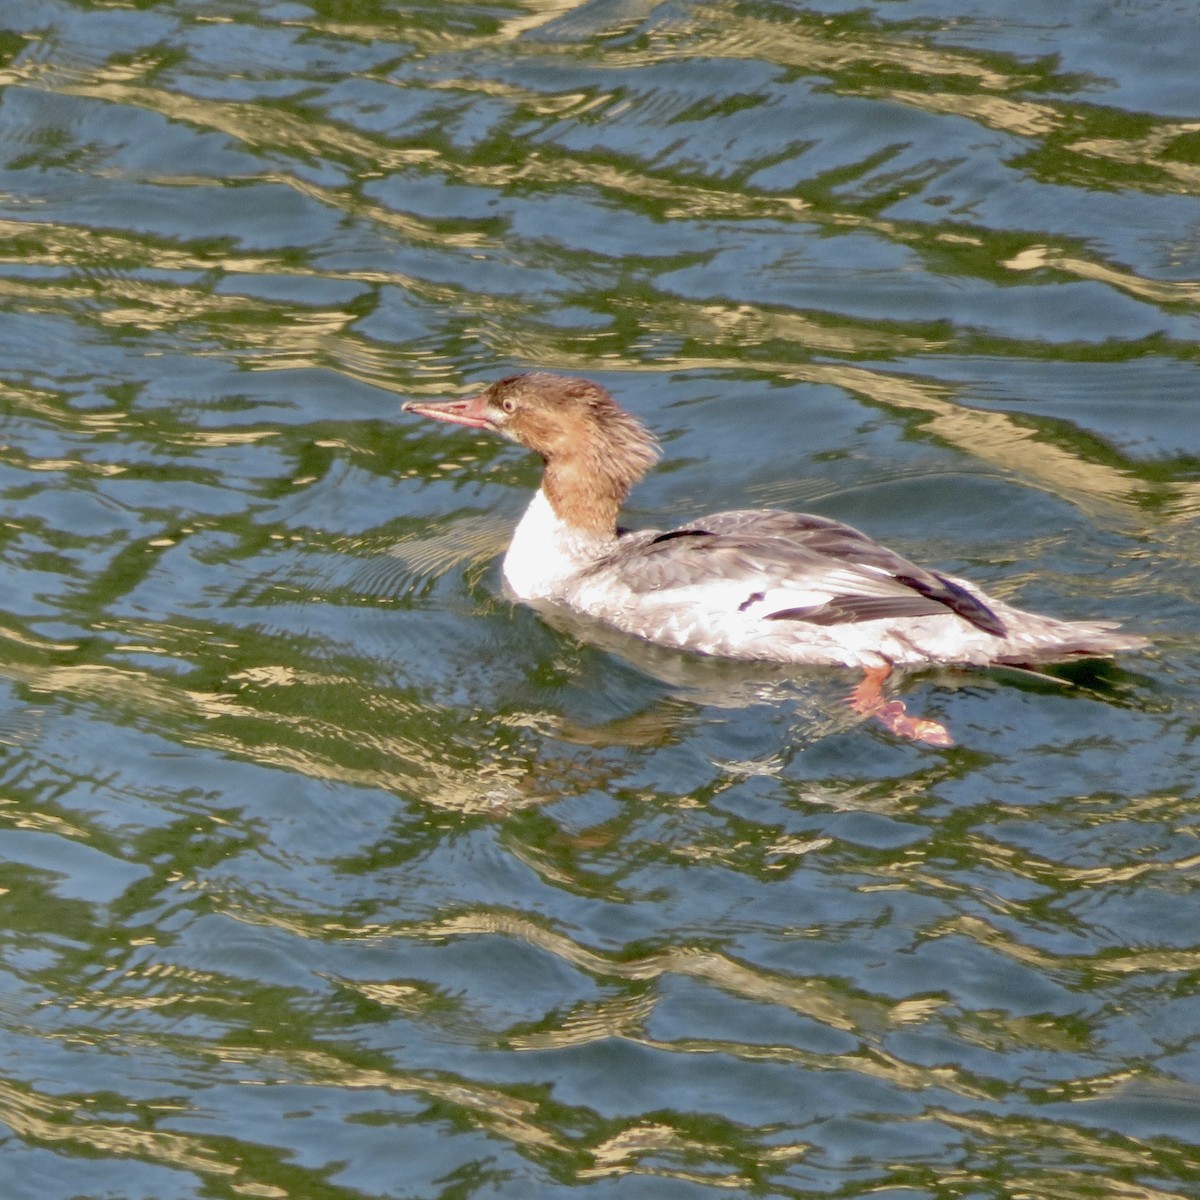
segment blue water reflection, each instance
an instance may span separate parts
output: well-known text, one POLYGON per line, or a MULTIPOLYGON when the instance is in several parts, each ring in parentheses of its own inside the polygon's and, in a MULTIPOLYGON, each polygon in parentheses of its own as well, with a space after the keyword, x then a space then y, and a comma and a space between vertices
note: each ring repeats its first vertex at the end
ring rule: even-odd
POLYGON ((6 5, 0 43, 0 898, 1 1192, 9 1198, 644 1196, 1189 1196, 1198 1180, 1197 941, 1197 359, 1200 34, 1186 5, 1067 3, 1044 15, 1015 4, 917 0, 889 4, 516 0, 490 5, 35 3, 6 5), (905 684, 910 706, 950 725, 959 744, 944 752, 898 743, 848 712, 845 675, 756 673, 555 628, 503 599, 495 564, 539 470, 514 448, 400 418, 397 407, 534 365, 599 379, 663 438, 665 462, 632 496, 630 522, 652 524, 749 504, 809 510, 851 521, 919 560, 968 574, 1003 598, 1068 617, 1116 616, 1154 639, 1149 654, 1055 682, 1006 673, 934 673, 905 684))

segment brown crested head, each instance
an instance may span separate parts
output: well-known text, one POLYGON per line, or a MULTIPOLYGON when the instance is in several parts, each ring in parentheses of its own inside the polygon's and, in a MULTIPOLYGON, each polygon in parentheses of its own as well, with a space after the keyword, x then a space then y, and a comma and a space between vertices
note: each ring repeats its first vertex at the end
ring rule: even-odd
POLYGON ((504 415, 498 431, 550 461, 563 455, 571 456, 585 450, 626 461, 636 480, 658 460, 657 443, 641 422, 621 408, 606 389, 586 379, 535 372, 500 379, 486 390, 492 405, 504 415))
POLYGON ((534 371, 501 379, 470 399, 437 403, 409 402, 403 408, 434 419, 492 430, 541 456, 546 466, 543 488, 560 517, 590 532, 610 536, 615 530, 617 512, 633 484, 645 474, 659 457, 656 441, 640 421, 619 407, 605 388, 584 379, 534 371))

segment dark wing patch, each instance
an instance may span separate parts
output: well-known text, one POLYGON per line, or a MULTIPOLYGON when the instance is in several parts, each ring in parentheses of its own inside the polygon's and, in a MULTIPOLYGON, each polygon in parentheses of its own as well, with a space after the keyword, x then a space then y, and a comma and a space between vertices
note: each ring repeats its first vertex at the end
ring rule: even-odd
POLYGON ((765 599, 765 593, 761 591, 757 591, 752 593, 738 606, 738 610, 743 612, 753 605, 760 602, 765 599))
POLYGON ((711 531, 700 529, 679 529, 660 534, 650 540, 649 545, 655 545, 665 543, 675 539, 690 537, 710 537, 715 536, 711 531))
POLYGON ((791 620, 826 626, 855 623, 886 618, 908 618, 946 613, 944 605, 916 594, 891 597, 839 596, 819 605, 783 609, 766 615, 765 620, 791 620))
POLYGON ((897 580, 919 593, 951 610, 986 632, 1001 637, 1006 635, 1006 628, 995 613, 964 588, 936 572, 922 571, 918 577, 896 572, 897 580))

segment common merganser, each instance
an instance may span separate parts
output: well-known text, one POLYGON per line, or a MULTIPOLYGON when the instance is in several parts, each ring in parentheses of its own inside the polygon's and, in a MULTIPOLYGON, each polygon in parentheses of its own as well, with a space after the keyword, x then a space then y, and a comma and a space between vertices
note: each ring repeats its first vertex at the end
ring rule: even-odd
POLYGON ((500 434, 541 456, 544 466, 542 484, 515 530, 502 569, 512 594, 531 605, 561 605, 661 645, 734 659, 856 667, 866 674, 849 698, 856 711, 874 717, 899 736, 938 745, 952 745, 949 733, 936 721, 908 716, 900 701, 885 701, 880 687, 894 667, 1032 665, 1141 649, 1146 639, 1114 632, 1115 621, 1069 622, 1026 612, 994 599, 963 579, 919 567, 850 526, 828 518, 779 510, 737 510, 713 514, 672 530, 621 531, 616 520, 629 490, 659 458, 658 444, 641 422, 618 406, 605 388, 583 379, 538 372, 503 378, 473 397, 439 402, 411 401, 402 407, 421 416, 500 434))

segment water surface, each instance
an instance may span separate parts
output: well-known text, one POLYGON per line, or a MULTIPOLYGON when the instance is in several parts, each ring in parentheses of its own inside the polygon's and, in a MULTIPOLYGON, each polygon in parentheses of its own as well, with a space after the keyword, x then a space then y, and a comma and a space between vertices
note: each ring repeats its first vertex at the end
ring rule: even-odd
POLYGON ((908 0, 825 4, 532 0, 480 4, 8 2, 0 4, 0 906, 0 1178, 5 1198, 426 1197, 1094 1197, 1200 1196, 1200 786, 1200 604, 1200 33, 1189 5, 908 0), (634 646, 585 641, 504 600, 495 562, 538 474, 516 448, 399 416, 401 399, 449 395, 530 366, 603 381, 664 440, 665 462, 633 495, 630 522, 665 524, 719 508, 772 504, 848 519, 923 562, 968 574, 1002 598, 1069 617, 1117 617, 1154 640, 1148 654, 1046 683, 1002 673, 933 673, 904 684, 908 707, 947 723, 958 743, 945 751, 904 744, 846 711, 846 675, 764 676, 634 646))

